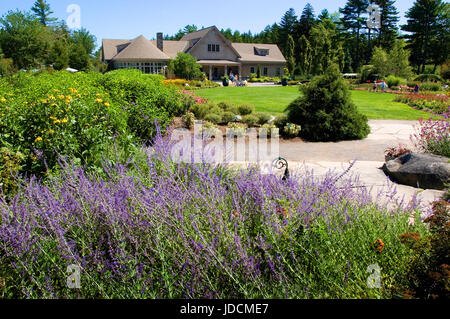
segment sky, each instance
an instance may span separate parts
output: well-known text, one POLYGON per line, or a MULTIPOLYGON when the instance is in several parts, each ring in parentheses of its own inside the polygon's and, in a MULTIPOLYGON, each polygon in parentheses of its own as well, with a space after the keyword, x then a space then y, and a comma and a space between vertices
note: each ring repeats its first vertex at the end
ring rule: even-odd
MULTIPOLYGON (((166 35, 174 35, 180 29, 189 24, 194 24, 200 27, 207 27, 215 25, 220 29, 230 28, 234 31, 259 33, 268 25, 280 21, 282 16, 289 8, 294 8, 298 17, 307 3, 311 3, 317 16, 325 7, 330 13, 337 12, 339 8, 345 6, 346 0, 224 0, 86 0, 47 0, 56 18, 66 21, 74 11, 67 12, 68 7, 74 3, 80 7, 80 25, 96 36, 98 47, 103 39, 132 39, 142 34, 149 39, 155 38, 157 32, 162 32, 166 35)), ((28 10, 32 7, 35 0, 0 0, 0 16, 14 9, 28 10)), ((413 4, 413 0, 397 0, 395 5, 400 13, 402 24, 406 21, 404 14, 413 4)))

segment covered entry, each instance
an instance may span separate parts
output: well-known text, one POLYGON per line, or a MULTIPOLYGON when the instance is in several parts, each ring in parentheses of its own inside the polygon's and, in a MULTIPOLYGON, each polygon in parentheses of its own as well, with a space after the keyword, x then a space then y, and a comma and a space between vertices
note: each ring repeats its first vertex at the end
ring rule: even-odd
POLYGON ((229 75, 231 71, 235 74, 241 75, 241 64, 238 62, 226 60, 199 60, 198 62, 202 67, 203 71, 207 76, 209 80, 220 80, 223 75, 229 75))

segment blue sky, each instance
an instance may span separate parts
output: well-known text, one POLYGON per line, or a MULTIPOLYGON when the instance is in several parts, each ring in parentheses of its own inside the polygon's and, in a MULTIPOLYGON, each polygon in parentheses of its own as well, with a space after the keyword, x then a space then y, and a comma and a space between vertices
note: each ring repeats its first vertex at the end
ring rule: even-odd
MULTIPOLYGON (((307 2, 311 3, 317 15, 325 7, 332 13, 345 6, 346 0, 325 1, 321 0, 202 0, 102 0, 47 0, 54 12, 55 17, 66 20, 69 15, 66 8, 71 4, 77 4, 81 9, 81 25, 86 28, 97 37, 97 45, 101 43, 101 38, 119 38, 130 39, 142 34, 150 39, 156 37, 157 32, 172 35, 187 24, 195 24, 201 27, 215 25, 219 28, 229 28, 243 32, 250 31, 254 33, 262 31, 269 24, 279 22, 283 14, 292 7, 299 16, 307 2)), ((2 0, 0 4, 0 15, 17 8, 21 10, 30 10, 35 0, 24 0, 6 1, 2 0)), ((404 13, 412 6, 413 0, 396 0, 396 6, 404 22, 404 13)))

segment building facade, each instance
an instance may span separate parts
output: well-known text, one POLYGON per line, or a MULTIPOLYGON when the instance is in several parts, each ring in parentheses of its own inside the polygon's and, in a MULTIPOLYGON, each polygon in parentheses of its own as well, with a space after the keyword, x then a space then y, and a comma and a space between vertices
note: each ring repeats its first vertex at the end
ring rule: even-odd
POLYGON ((261 71, 261 75, 273 77, 283 75, 283 70, 286 64, 286 60, 276 44, 233 43, 226 39, 216 27, 212 26, 186 35, 180 41, 171 41, 163 40, 162 32, 157 34, 157 40, 148 40, 142 35, 132 40, 103 39, 102 44, 102 59, 114 69, 129 68, 134 68, 150 74, 159 74, 167 64, 169 60, 175 58, 179 52, 184 52, 192 55, 202 67, 203 71, 210 80, 218 80, 224 75, 228 75, 232 72, 243 78, 248 78, 251 73, 257 73, 258 67, 261 71))

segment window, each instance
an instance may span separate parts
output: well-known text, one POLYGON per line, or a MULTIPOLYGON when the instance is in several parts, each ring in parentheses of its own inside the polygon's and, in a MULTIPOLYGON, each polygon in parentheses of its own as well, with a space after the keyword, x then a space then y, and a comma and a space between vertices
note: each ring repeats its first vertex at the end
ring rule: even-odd
POLYGON ((254 47, 254 54, 257 55, 261 56, 265 56, 269 55, 269 49, 266 49, 254 47))
POLYGON ((255 73, 255 67, 251 66, 253 67, 250 67, 250 73, 255 73))
POLYGON ((276 69, 276 76, 278 76, 278 78, 281 74, 281 69, 282 68, 278 67, 276 69))
POLYGON ((268 75, 268 69, 269 68, 265 67, 263 69, 263 75, 266 76, 268 75))
POLYGON ((117 68, 123 68, 136 69, 140 70, 144 73, 149 74, 160 74, 162 69, 166 66, 166 62, 152 62, 140 63, 126 62, 124 63, 116 63, 115 66, 117 68))
POLYGON ((216 44, 208 44, 208 52, 220 52, 220 45, 216 44))

